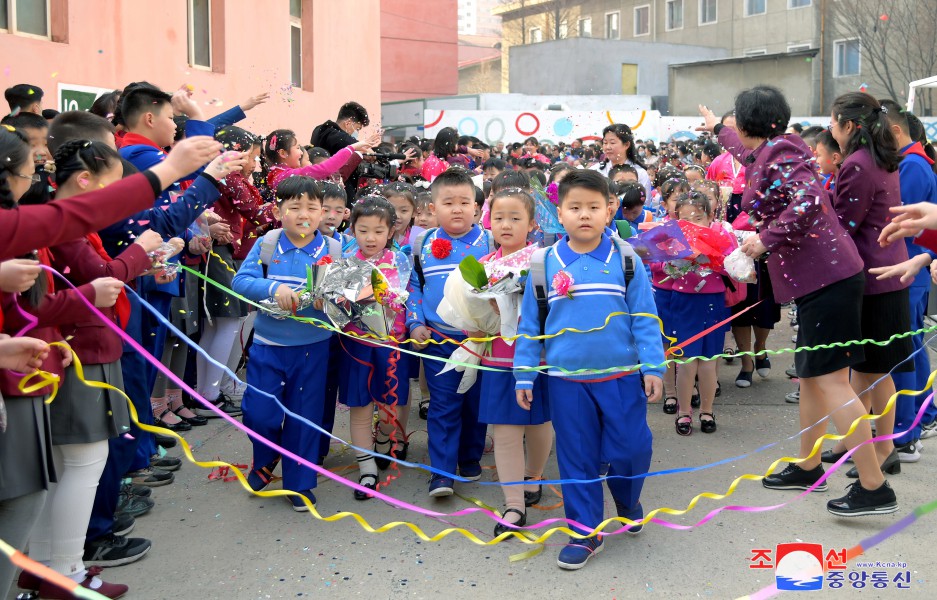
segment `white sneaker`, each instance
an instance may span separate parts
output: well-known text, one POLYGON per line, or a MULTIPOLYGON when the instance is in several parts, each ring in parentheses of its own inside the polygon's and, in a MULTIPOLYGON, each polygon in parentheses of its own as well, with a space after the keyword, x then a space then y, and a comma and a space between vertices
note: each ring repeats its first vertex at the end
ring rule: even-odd
POLYGON ((937 419, 935 421, 921 425, 922 430, 921 435, 921 439, 928 439, 937 436, 937 419))
POLYGON ((910 442, 904 445, 896 447, 896 451, 900 462, 914 463, 919 461, 921 457, 920 451, 922 450, 920 442, 910 442))

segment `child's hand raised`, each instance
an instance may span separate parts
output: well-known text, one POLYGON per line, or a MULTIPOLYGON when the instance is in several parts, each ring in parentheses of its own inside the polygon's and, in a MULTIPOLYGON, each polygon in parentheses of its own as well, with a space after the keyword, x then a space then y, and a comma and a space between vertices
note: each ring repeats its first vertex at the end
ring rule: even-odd
POLYGON ((184 115, 192 119, 202 120, 202 112, 197 102, 193 99, 194 91, 192 87, 186 84, 174 92, 171 99, 171 103, 174 113, 184 115))
POLYGON ((215 179, 220 181, 229 173, 242 170, 247 161, 248 156, 247 153, 240 152, 228 151, 215 158, 205 169, 205 173, 215 179))
POLYGON ((259 105, 264 103, 268 101, 270 97, 270 92, 263 92, 263 93, 253 96, 249 98, 244 102, 240 104, 242 111, 248 111, 254 108, 259 105))
POLYGON ((522 409, 530 411, 533 398, 532 390, 528 389, 524 389, 522 390, 516 390, 516 400, 518 404, 522 409))
POLYGON ((151 172, 159 177, 164 190, 177 180, 192 173, 219 155, 223 149, 222 145, 210 136, 194 136, 178 141, 163 161, 150 168, 151 172))
POLYGON ((286 284, 281 284, 277 289, 274 295, 278 305, 282 310, 289 311, 293 311, 299 302, 299 298, 296 292, 286 284))
POLYGON ((162 236, 158 233, 152 230, 146 230, 138 235, 134 241, 134 243, 141 246, 148 253, 154 252, 160 248, 163 242, 162 236))
POLYGON ((662 380, 659 376, 653 375, 645 375, 645 392, 648 398, 648 403, 656 403, 661 399, 663 391, 663 385, 662 380))

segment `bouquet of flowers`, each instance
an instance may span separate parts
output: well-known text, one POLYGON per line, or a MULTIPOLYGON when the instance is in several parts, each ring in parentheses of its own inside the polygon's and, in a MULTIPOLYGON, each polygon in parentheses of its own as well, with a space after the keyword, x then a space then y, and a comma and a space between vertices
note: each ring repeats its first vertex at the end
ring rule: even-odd
POLYGON ((531 178, 531 186, 532 194, 535 200, 536 209, 535 214, 536 221, 540 229, 547 234, 554 234, 565 235, 565 230, 558 220, 557 208, 559 203, 558 194, 558 187, 554 182, 545 189, 537 178, 531 178))
MULTIPOLYGON (((470 255, 461 261, 458 272, 453 272, 446 281, 443 298, 437 309, 437 313, 444 322, 453 327, 466 331, 480 331, 488 335, 512 336, 516 334, 520 299, 531 258, 537 247, 529 246, 508 256, 492 260, 483 265, 470 255), (492 308, 492 302, 498 306, 497 314, 492 308)), ((487 350, 487 344, 479 342, 466 342, 453 353, 452 360, 472 365, 479 364, 481 355, 487 350)), ((450 362, 441 372, 450 370, 465 371, 459 388, 460 393, 470 388, 477 376, 476 370, 454 365, 450 362)))

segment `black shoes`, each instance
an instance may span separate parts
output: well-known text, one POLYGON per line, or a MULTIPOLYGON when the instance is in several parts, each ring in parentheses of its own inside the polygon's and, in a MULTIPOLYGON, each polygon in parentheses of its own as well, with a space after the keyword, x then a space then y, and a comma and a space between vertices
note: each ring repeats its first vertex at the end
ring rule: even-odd
MULTIPOLYGON (((537 491, 533 492, 528 491, 524 491, 525 506, 528 507, 533 506, 537 504, 541 501, 542 495, 542 485, 538 485, 537 491)), ((533 478, 525 477, 525 481, 529 481, 533 478)))
POLYGON ((498 523, 496 524, 494 530, 494 536, 496 537, 504 533, 526 525, 526 513, 514 508, 507 508, 501 516, 503 520, 509 513, 513 513, 519 516, 519 519, 512 524, 514 526, 498 523))
MULTIPOLYGON (((366 473, 360 475, 358 483, 361 486, 370 490, 376 490, 376 486, 379 480, 376 474, 366 473)), ((373 498, 372 494, 358 490, 354 490, 353 494, 355 500, 364 501, 373 498)))
POLYGON ((867 490, 861 486, 860 482, 856 481, 847 488, 849 490, 846 496, 827 502, 827 509, 832 515, 847 517, 875 515, 892 513, 898 510, 896 495, 886 480, 877 490, 867 490))
MULTIPOLYGON (((818 465, 814 470, 806 471, 800 467, 791 463, 780 473, 770 475, 762 480, 764 488, 779 490, 807 490, 819 480, 825 473, 823 467, 818 465)), ((814 492, 822 492, 828 489, 826 481, 813 489, 814 492)))
POLYGON ((701 412, 699 416, 700 426, 701 431, 708 434, 713 433, 717 430, 717 425, 713 413, 709 412, 701 412), (704 420, 703 417, 708 416, 709 418, 704 420))
MULTIPOLYGON (((900 474, 901 470, 901 463, 896 450, 892 450, 889 456, 884 460, 880 466, 883 474, 900 474)), ((847 478, 858 479, 858 468, 854 467, 846 473, 847 478)))

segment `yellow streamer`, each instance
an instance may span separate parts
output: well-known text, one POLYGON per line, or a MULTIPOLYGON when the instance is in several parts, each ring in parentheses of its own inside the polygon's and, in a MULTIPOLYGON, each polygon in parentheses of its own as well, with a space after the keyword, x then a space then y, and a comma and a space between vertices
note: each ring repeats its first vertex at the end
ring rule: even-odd
MULTIPOLYGON (((173 437, 179 441, 188 460, 199 467, 211 469, 227 467, 237 478, 242 487, 248 492, 261 497, 282 497, 295 496, 301 498, 316 519, 327 522, 339 521, 346 518, 354 519, 367 533, 383 533, 399 527, 409 528, 419 539, 428 542, 436 542, 452 534, 458 533, 476 545, 491 546, 513 537, 527 544, 543 544, 559 531, 575 539, 585 539, 601 534, 603 529, 613 522, 629 526, 649 523, 659 514, 679 516, 688 513, 704 498, 722 500, 732 495, 742 480, 760 481, 769 475, 783 462, 800 463, 816 455, 822 446, 824 440, 840 441, 853 434, 862 420, 877 420, 893 409, 898 395, 917 396, 931 388, 937 375, 937 369, 929 375, 924 391, 901 390, 892 395, 881 415, 864 415, 854 421, 844 435, 825 434, 818 439, 809 455, 803 458, 783 457, 773 462, 763 475, 743 474, 732 481, 725 494, 706 492, 694 496, 684 510, 663 507, 649 511, 643 519, 637 521, 622 517, 612 517, 603 521, 588 534, 582 534, 564 526, 554 527, 535 537, 528 531, 508 531, 488 541, 482 540, 470 531, 457 527, 447 528, 432 536, 427 535, 421 528, 411 522, 395 521, 375 528, 363 517, 356 513, 344 511, 328 516, 322 516, 304 495, 288 490, 275 490, 256 492, 251 489, 241 471, 229 463, 221 461, 200 461, 196 460, 186 440, 173 431, 141 423, 133 404, 123 391, 107 383, 86 380, 78 356, 73 353, 73 364, 76 376, 86 385, 115 392, 126 399, 133 422, 144 431, 173 437)), ((58 376, 40 371, 33 375, 43 380, 43 385, 58 381, 58 376)), ((64 342, 56 342, 49 345, 67 347, 64 342)), ((28 377, 24 377, 19 384, 21 391, 28 377)))

